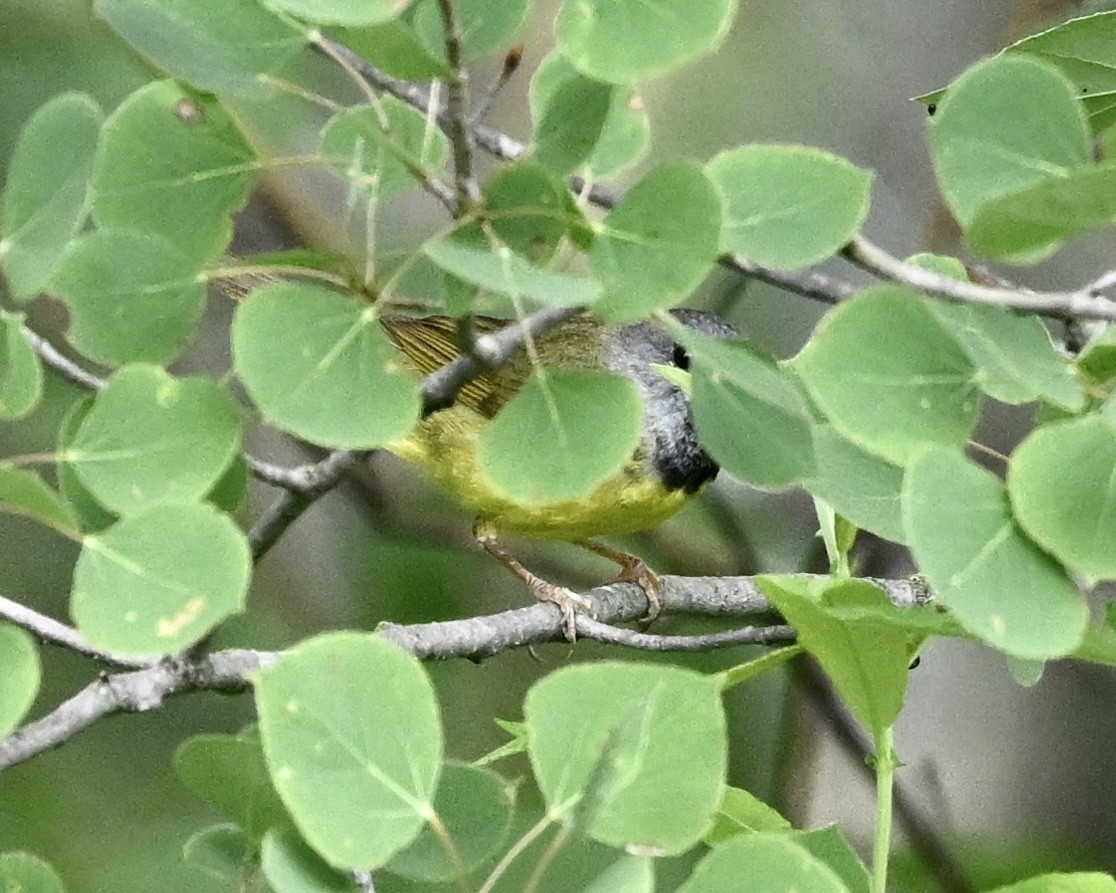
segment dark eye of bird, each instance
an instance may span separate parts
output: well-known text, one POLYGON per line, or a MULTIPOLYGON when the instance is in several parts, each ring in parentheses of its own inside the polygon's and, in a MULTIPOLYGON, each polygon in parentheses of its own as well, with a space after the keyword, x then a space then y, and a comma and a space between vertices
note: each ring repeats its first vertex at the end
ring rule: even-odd
POLYGON ((682 370, 687 371, 690 367, 690 358, 684 347, 675 343, 673 348, 672 361, 673 365, 682 370))

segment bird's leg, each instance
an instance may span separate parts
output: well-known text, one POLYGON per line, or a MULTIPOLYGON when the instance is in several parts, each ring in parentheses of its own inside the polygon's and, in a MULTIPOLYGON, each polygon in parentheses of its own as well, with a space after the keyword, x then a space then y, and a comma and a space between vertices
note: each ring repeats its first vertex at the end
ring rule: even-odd
POLYGON ((498 546, 494 533, 479 522, 474 526, 473 533, 475 538, 480 545, 526 584, 534 597, 538 600, 555 604, 561 610, 563 631, 567 641, 576 642, 576 614, 593 615, 593 606, 589 600, 568 588, 559 586, 541 578, 531 572, 512 556, 498 546))
POLYGON ((621 570, 615 582, 631 582, 641 586, 648 601, 648 614, 639 622, 644 626, 648 625, 656 619, 662 611, 663 607, 662 585, 658 577, 643 560, 630 553, 614 549, 592 540, 577 540, 576 544, 612 561, 619 565, 621 570))

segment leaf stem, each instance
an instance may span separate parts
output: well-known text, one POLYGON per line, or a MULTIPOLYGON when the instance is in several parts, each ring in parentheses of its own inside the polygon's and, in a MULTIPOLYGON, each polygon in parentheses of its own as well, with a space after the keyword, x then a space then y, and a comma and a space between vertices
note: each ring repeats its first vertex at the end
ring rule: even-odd
POLYGON ((877 734, 875 740, 875 763, 877 800, 876 829, 873 856, 873 874, 872 889, 873 893, 886 893, 886 888, 892 824, 894 771, 896 766, 895 756, 893 750, 893 727, 889 726, 877 734))

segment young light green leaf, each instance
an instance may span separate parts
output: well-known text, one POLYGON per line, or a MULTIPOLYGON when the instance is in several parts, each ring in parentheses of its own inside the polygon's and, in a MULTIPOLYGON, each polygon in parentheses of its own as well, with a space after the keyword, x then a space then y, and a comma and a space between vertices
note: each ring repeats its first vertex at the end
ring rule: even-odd
POLYGON ((284 12, 317 24, 357 26, 373 25, 388 21, 403 13, 410 4, 412 0, 265 0, 264 5, 279 12, 284 12))
POLYGON ((714 50, 727 32, 736 8, 736 0, 706 0, 697 4, 682 0, 590 0, 586 2, 562 4, 556 24, 558 47, 577 69, 601 80, 619 83, 636 83, 662 75, 714 50))
POLYGON ((175 379, 159 367, 135 365, 123 368, 112 377, 82 421, 65 457, 94 497, 106 507, 121 514, 135 513, 159 502, 182 502, 201 499, 220 479, 239 451, 242 423, 239 409, 228 393, 209 378, 175 379))
POLYGON ((861 528, 894 542, 904 543, 905 535, 902 523, 900 497, 903 475, 901 468, 867 452, 837 432, 831 425, 819 424, 811 427, 816 474, 802 484, 810 493, 832 505, 835 510, 861 528))
POLYGON ((21 852, 9 852, 0 854, 0 888, 18 893, 63 893, 63 883, 55 872, 48 864, 32 854, 21 852))
POLYGON ((927 448, 914 457, 907 470, 902 499, 908 542, 936 597, 967 630, 999 650, 1018 657, 1037 659, 1059 657, 1072 651, 1081 641, 1089 619, 1086 605, 1065 570, 1016 528, 1004 488, 994 476, 965 459, 959 450, 927 448))
POLYGON ((268 885, 269 893, 352 893, 354 887, 351 874, 339 871, 331 867, 304 841, 289 828, 270 830, 264 837, 260 851, 260 866, 268 885))
POLYGON ((711 827, 702 840, 708 846, 715 846, 733 837, 752 833, 775 832, 786 832, 792 830, 792 824, 776 810, 747 791, 739 788, 728 787, 711 827))
POLYGON ((416 174, 437 175, 444 165, 448 150, 447 138, 432 119, 393 97, 385 96, 374 106, 357 106, 344 110, 333 117, 322 132, 320 150, 326 161, 347 178, 351 187, 372 200, 398 194, 420 184, 416 174))
POLYGON ((1116 893, 1116 880, 1110 874, 1098 872, 1080 872, 1076 873, 1054 873, 1034 876, 1018 882, 996 888, 988 893, 1116 893))
POLYGON ((26 516, 47 525, 67 535, 76 536, 77 531, 75 520, 67 503, 34 472, 0 462, 0 510, 26 516))
POLYGON ((243 610, 250 573, 250 552, 244 535, 228 516, 203 503, 157 505, 120 521, 98 534, 87 536, 74 571, 70 611, 80 631, 95 646, 111 653, 142 656, 175 653, 201 639, 225 618, 243 610))
POLYGON ((45 284, 53 272, 66 245, 80 227, 87 213, 87 189, 103 115, 94 100, 83 94, 69 93, 56 97, 41 107, 23 127, 8 165, 0 208, 0 263, 13 295, 20 300, 33 297, 45 284))
MULTIPOLYGON (((454 0, 453 6, 464 58, 469 60, 495 52, 506 52, 511 48, 525 23, 531 8, 531 0, 454 0)), ((412 19, 415 30, 431 55, 440 60, 446 57, 444 22, 438 0, 418 0, 414 7, 412 19)))
POLYGON ((827 315, 808 344, 791 363, 813 399, 839 433, 867 451, 895 464, 904 464, 924 444, 964 445, 978 420, 980 402, 975 369, 970 359, 918 296, 898 286, 878 286, 840 304, 827 315))
POLYGON ((626 855, 616 860, 587 886, 582 888, 580 893, 653 893, 655 886, 655 875, 652 859, 646 856, 626 855))
POLYGON ((951 85, 929 124, 934 167, 943 195, 962 226, 967 228, 982 205, 989 201, 1059 177, 1087 164, 1091 157, 1090 138, 1084 115, 1068 79, 1049 64, 1024 56, 999 56, 976 64, 951 85), (1027 102, 1019 103, 1019 96, 1027 96, 1027 102))
POLYGON ((177 79, 206 92, 247 93, 260 92, 262 76, 276 69, 309 43, 305 31, 288 20, 270 13, 252 0, 94 0, 94 11, 139 53, 156 66, 177 79))
POLYGON ((417 838, 385 865, 387 871, 418 881, 433 883, 446 883, 461 879, 495 854, 505 841, 511 828, 513 787, 494 772, 455 762, 447 762, 440 777, 433 804, 440 826, 437 834, 428 823, 417 838), (447 851, 447 840, 451 842, 452 852, 447 851))
POLYGON ((387 641, 368 634, 343 632, 326 634, 299 644, 255 678, 255 692, 264 752, 274 784, 306 841, 333 866, 341 868, 374 868, 382 865, 414 839, 431 814, 442 761, 442 731, 434 689, 417 659, 387 641))
POLYGON ((639 182, 604 219, 590 252, 590 264, 603 284, 606 293, 594 310, 614 322, 636 319, 679 302, 707 276, 717 255, 722 214, 719 200, 711 182, 698 166, 681 161, 658 166, 639 182))
POLYGON ((538 162, 554 176, 566 176, 588 159, 598 143, 612 103, 612 86, 600 81, 575 73, 557 85, 544 104, 536 127, 534 153, 538 162))
POLYGON ((0 308, 0 419, 11 420, 23 418, 37 406, 42 396, 43 388, 43 375, 41 363, 34 349, 23 334, 23 314, 9 313, 0 308))
POLYGON ((568 824, 578 824, 592 838, 610 846, 645 846, 666 854, 681 853, 699 841, 723 796, 726 747, 724 720, 718 679, 671 666, 607 662, 562 668, 537 683, 528 694, 524 707, 532 766, 551 815, 568 824), (685 774, 676 770, 682 760, 689 768, 685 774))
POLYGON ((868 212, 872 175, 836 155, 803 146, 752 145, 720 153, 707 164, 706 171, 718 189, 726 213, 721 235, 721 249, 778 269, 793 269, 816 263, 836 253, 858 231, 868 212))
POLYGON ((815 472, 810 437, 810 410, 795 382, 770 360, 760 355, 743 342, 729 342, 708 337, 681 326, 671 326, 671 334, 687 349, 691 362, 693 416, 701 444, 729 473, 762 487, 779 488, 793 485, 815 472))
POLYGON ((641 439, 643 407, 633 384, 626 379, 600 372, 555 370, 532 375, 514 397, 485 428, 478 443, 478 463, 483 474, 497 491, 515 504, 540 505, 580 499, 619 470, 630 458, 641 439))
POLYGON ((41 667, 35 642, 27 632, 9 624, 0 623, 0 665, 5 669, 0 675, 0 741, 4 738, 17 726, 33 703, 38 692, 41 676, 41 667))
POLYGON ((427 256, 442 269, 466 281, 498 293, 533 300, 547 306, 570 306, 593 303, 600 297, 601 285, 594 280, 551 271, 535 266, 505 246, 491 248, 460 244, 450 238, 427 243, 424 250, 427 256))
POLYGON ((858 721, 876 738, 893 725, 902 707, 911 655, 906 629, 872 618, 859 618, 840 613, 845 610, 886 603, 886 598, 879 589, 866 582, 853 580, 828 580, 821 583, 790 577, 762 577, 756 580, 761 590, 795 629, 799 641, 819 662, 858 721))
POLYGON ((783 834, 755 834, 731 839, 714 848, 701 859, 688 880, 678 888, 677 893, 849 893, 848 889, 834 871, 815 857, 800 843, 783 834))
POLYGON ((199 265, 222 254, 231 238, 231 215, 242 208, 254 183, 257 160, 227 112, 214 99, 190 93, 169 80, 146 84, 126 99, 105 122, 93 174, 93 215, 100 225, 155 233, 164 237, 199 265))
POLYGON ((1009 465, 1007 483, 1014 513, 1020 525, 1036 542, 1070 568, 1091 581, 1116 578, 1116 559, 1108 545, 1116 538, 1116 518, 1111 510, 1116 498, 1116 427, 1096 414, 1054 423, 1037 428, 1014 451, 1009 465))
POLYGON ((265 418, 272 424, 315 443, 333 447, 374 448, 405 437, 418 419, 420 404, 416 387, 378 322, 374 309, 340 293, 300 283, 286 282, 259 288, 238 306, 232 329, 234 368, 265 418))
POLYGON ((102 228, 72 242, 50 284, 50 290, 64 301, 72 314, 68 339, 83 354, 107 365, 121 365, 130 362, 168 363, 178 355, 194 333, 205 305, 206 287, 197 264, 164 238, 153 234, 102 228))

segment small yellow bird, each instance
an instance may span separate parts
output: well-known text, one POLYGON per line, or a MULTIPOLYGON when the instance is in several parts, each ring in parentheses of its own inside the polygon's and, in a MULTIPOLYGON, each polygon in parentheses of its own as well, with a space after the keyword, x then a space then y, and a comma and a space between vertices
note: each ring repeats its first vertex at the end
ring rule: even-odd
MULTIPOLYGON (((567 637, 573 639, 575 612, 588 610, 584 597, 535 576, 497 545, 496 536, 505 532, 531 538, 574 542, 620 564, 620 579, 639 583, 648 596, 650 621, 661 611, 661 588, 655 575, 636 557, 593 542, 589 537, 633 532, 653 527, 679 510, 686 501, 716 476, 719 467, 697 441, 687 394, 653 368, 653 364, 689 368, 687 352, 653 321, 611 326, 584 314, 535 339, 537 361, 551 370, 604 370, 629 378, 635 385, 644 409, 642 441, 626 465, 583 498, 541 505, 521 505, 495 491, 486 480, 477 460, 477 440, 484 427, 524 384, 533 368, 526 350, 519 350, 508 363, 465 384, 452 405, 421 420, 407 439, 390 445, 389 451, 422 467, 447 492, 477 516, 474 533, 480 544, 526 582, 536 598, 555 603, 562 609, 567 637)), ((425 376, 459 356, 457 321, 446 317, 385 317, 380 321, 417 376, 425 376)), ((714 314, 693 310, 673 310, 672 315, 685 326, 718 338, 738 337, 737 329, 714 314)), ((490 333, 507 324, 506 320, 476 317, 477 333, 490 333)))

